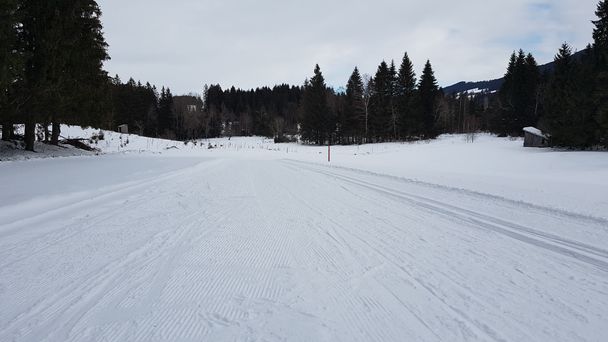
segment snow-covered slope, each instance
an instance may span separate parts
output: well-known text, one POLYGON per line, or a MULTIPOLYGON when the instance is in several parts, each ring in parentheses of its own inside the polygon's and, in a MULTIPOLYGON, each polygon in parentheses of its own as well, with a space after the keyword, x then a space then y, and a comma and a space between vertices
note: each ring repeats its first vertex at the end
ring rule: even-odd
MULTIPOLYGON (((182 142, 160 139, 147 138, 132 134, 124 134, 91 128, 83 128, 76 126, 61 125, 61 139, 86 139, 82 141, 98 151, 91 152, 79 149, 69 145, 61 144, 57 147, 39 142, 35 143, 35 152, 23 151, 23 143, 12 143, 0 141, 0 161, 9 161, 61 157, 84 156, 112 153, 156 153, 184 146, 182 142), (103 140, 97 139, 101 135, 103 136, 103 140)), ((17 132, 22 134, 23 127, 18 127, 17 132)))
MULTIPOLYGON (((215 139, 187 144, 129 136, 125 147, 126 136, 111 133, 100 144, 103 155, 0 162, 0 341, 527 341, 603 341, 608 334, 605 322, 608 317, 608 207, 605 201, 608 154, 523 149, 522 142, 482 135, 473 143, 467 143, 462 136, 446 136, 429 143, 332 147, 332 164, 327 163, 327 148, 287 144, 277 145, 264 138, 215 139)), ((63 131, 82 138, 82 131, 63 131)))

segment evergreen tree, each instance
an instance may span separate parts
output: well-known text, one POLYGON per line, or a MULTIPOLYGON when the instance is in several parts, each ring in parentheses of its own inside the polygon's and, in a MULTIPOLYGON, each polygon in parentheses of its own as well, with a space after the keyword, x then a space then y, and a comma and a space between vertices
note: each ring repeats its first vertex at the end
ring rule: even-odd
POLYGON ((413 65, 407 53, 405 53, 399 70, 395 87, 395 95, 397 115, 401 137, 408 137, 413 134, 414 122, 413 113, 414 99, 416 87, 416 77, 413 65))
POLYGON ((158 133, 158 104, 159 102, 157 93, 156 88, 147 82, 143 91, 143 101, 142 101, 144 113, 142 121, 143 121, 143 126, 141 130, 145 136, 156 136, 158 133))
POLYGON ((225 95, 220 85, 210 85, 204 95, 204 100, 206 116, 205 121, 205 137, 208 138, 219 137, 222 133, 223 124, 222 115, 222 110, 224 107, 223 103, 225 95))
POLYGON ((555 57, 555 69, 548 88, 546 101, 547 113, 545 117, 545 122, 551 135, 552 143, 557 146, 575 147, 580 148, 588 147, 593 144, 594 135, 596 127, 589 109, 589 92, 591 83, 587 81, 583 66, 573 58, 571 48, 568 44, 564 43, 555 57))
POLYGON ((426 138, 433 138, 436 134, 434 127, 436 103, 439 92, 436 78, 435 78, 431 63, 427 60, 421 76, 418 88, 419 100, 419 122, 418 120, 419 133, 426 138))
POLYGON ((24 111, 26 149, 33 151, 35 122, 39 120, 44 122, 53 121, 53 140, 56 144, 59 134, 59 121, 71 123, 85 122, 90 123, 93 117, 77 118, 80 113, 91 113, 97 115, 107 110, 100 106, 107 83, 107 76, 102 69, 103 61, 109 58, 106 52, 107 47, 102 34, 102 28, 100 20, 101 12, 96 2, 91 0, 71 1, 67 0, 49 1, 22 0, 20 10, 22 18, 24 43, 28 56, 25 69, 23 91, 29 95, 24 111))
POLYGON ((328 95, 327 87, 325 81, 318 64, 314 68, 314 75, 310 80, 305 83, 302 103, 303 115, 301 125, 301 136, 303 141, 312 142, 319 145, 323 144, 331 138, 330 135, 334 130, 331 126, 332 120, 330 110, 327 99, 328 95))
POLYGON ((161 136, 166 137, 174 137, 175 133, 175 118, 173 108, 173 96, 169 88, 162 87, 160 96, 159 100, 158 119, 159 129, 161 136))
POLYGON ((26 49, 25 51, 28 57, 25 64, 24 77, 22 88, 24 98, 29 99, 24 104, 23 111, 21 116, 25 125, 25 136, 26 150, 34 151, 35 133, 35 124, 39 120, 47 121, 49 104, 54 104, 52 93, 57 87, 57 83, 53 76, 57 74, 58 53, 50 43, 56 34, 57 29, 52 29, 54 17, 56 13, 53 2, 29 0, 22 0, 20 10, 23 28, 23 43, 26 49))
POLYGON ((538 112, 540 75, 536 61, 531 54, 525 54, 523 50, 519 50, 517 54, 513 53, 510 58, 509 64, 505 76, 505 80, 500 90, 500 97, 503 107, 503 111, 502 122, 499 129, 502 134, 518 136, 522 134, 523 127, 535 125, 538 119, 538 112))
POLYGON ((390 134, 393 140, 397 139, 399 135, 398 123, 397 108, 397 102, 396 91, 398 78, 396 67, 393 59, 389 68, 390 86, 390 112, 391 116, 390 123, 390 134))
POLYGON ((13 124, 19 103, 21 99, 17 98, 16 87, 23 75, 24 56, 22 51, 20 31, 19 4, 17 0, 5 0, 0 3, 0 123, 3 127, 2 132, 2 139, 7 140, 11 139, 13 134, 13 124))
POLYGON ((538 121, 540 114, 540 87, 541 77, 537 62, 531 53, 528 53, 525 60, 524 66, 526 69, 526 89, 532 96, 530 100, 529 108, 522 120, 525 126, 534 126, 538 121))
POLYGON ((592 21, 595 26, 593 33, 594 43, 593 48, 595 53, 594 74, 594 87, 592 95, 594 102, 594 118, 598 124, 597 138, 597 142, 608 148, 608 1, 603 0, 598 3, 596 13, 598 20, 592 21))
POLYGON ((602 50, 608 50, 608 1, 603 0, 598 3, 597 8, 595 13, 598 19, 594 21, 592 21, 595 27, 593 33, 594 44, 594 48, 602 50))
POLYGON ((568 135, 568 130, 571 128, 566 125, 575 114, 572 110, 577 110, 570 105, 575 91, 574 77, 575 71, 575 62, 572 57, 572 48, 564 42, 554 59, 555 69, 551 77, 546 96, 547 113, 544 118, 544 123, 547 127, 549 132, 553 137, 552 139, 555 144, 564 146, 567 139, 563 137, 568 135))
POLYGON ((96 1, 92 0, 83 0, 75 1, 63 0, 66 2, 64 20, 59 19, 58 25, 62 25, 61 33, 62 41, 61 48, 65 50, 65 60, 62 66, 60 81, 60 104, 53 114, 53 132, 51 143, 57 144, 59 135, 59 122, 82 125, 99 125, 107 119, 103 116, 109 112, 108 108, 109 102, 104 100, 108 91, 108 75, 103 69, 103 62, 108 60, 107 45, 103 36, 101 20, 101 11, 96 1))
POLYGON ((390 69, 386 62, 382 61, 378 68, 373 81, 373 91, 370 102, 371 102, 371 108, 369 120, 369 128, 371 137, 376 141, 383 141, 392 135, 392 111, 393 77, 390 69))
POLYGON ((346 88, 346 95, 344 113, 344 120, 342 123, 343 136, 351 139, 346 143, 350 143, 357 137, 360 143, 365 132, 365 114, 364 91, 364 87, 362 78, 357 67, 356 66, 348 81, 346 88))

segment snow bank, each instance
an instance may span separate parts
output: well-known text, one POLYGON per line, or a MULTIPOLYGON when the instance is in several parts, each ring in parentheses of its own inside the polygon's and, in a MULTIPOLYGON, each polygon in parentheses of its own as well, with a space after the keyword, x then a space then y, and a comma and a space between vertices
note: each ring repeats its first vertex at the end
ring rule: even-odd
MULTIPOLYGON (((83 156, 118 153, 161 153, 173 149, 178 149, 188 147, 182 142, 163 139, 148 138, 132 134, 124 134, 111 131, 106 131, 88 127, 84 128, 77 126, 62 125, 61 130, 61 139, 85 139, 85 143, 98 150, 97 152, 92 152, 81 150, 69 145, 60 144, 59 146, 54 146, 38 142, 35 143, 35 152, 24 151, 22 142, 17 143, 0 141, 0 161, 13 161, 44 158, 83 156), (95 137, 99 137, 101 132, 104 138, 101 140, 95 137)), ((18 126, 17 132, 22 134, 23 128, 18 126)), ((190 148, 198 147, 191 143, 190 148)))
POLYGON ((54 146, 38 142, 35 143, 35 152, 25 151, 22 142, 10 142, 0 141, 0 161, 9 161, 34 159, 43 158, 70 157, 74 156, 93 155, 96 153, 82 150, 69 145, 54 146))

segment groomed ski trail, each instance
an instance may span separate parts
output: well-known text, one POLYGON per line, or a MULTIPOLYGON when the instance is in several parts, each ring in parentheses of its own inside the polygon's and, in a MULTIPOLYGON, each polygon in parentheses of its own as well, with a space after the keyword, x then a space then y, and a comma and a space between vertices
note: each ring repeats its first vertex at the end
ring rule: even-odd
POLYGON ((256 160, 219 158, 161 173, 142 181, 119 183, 103 189, 86 201, 82 194, 65 195, 81 199, 67 207, 62 201, 42 207, 20 207, 19 217, 6 211, 8 219, 0 222, 0 341, 380 341, 602 341, 607 335, 608 295, 608 224, 602 220, 446 188, 429 186, 378 175, 287 160, 256 160))

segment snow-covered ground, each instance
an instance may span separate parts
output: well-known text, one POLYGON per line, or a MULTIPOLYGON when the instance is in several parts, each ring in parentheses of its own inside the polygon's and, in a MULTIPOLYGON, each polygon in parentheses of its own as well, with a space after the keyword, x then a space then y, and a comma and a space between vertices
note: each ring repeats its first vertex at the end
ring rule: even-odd
MULTIPOLYGON (((446 136, 429 143, 332 147, 332 164, 327 163, 327 148, 287 144, 276 145, 264 138, 217 139, 186 144, 107 132, 104 140, 97 143, 102 155, 22 160, 14 156, 0 163, 0 341, 495 341, 606 341, 608 334, 608 154, 523 149, 522 142, 482 135, 473 143, 466 143, 463 136, 446 136)), ((62 134, 81 137, 94 132, 65 127, 62 134)))

